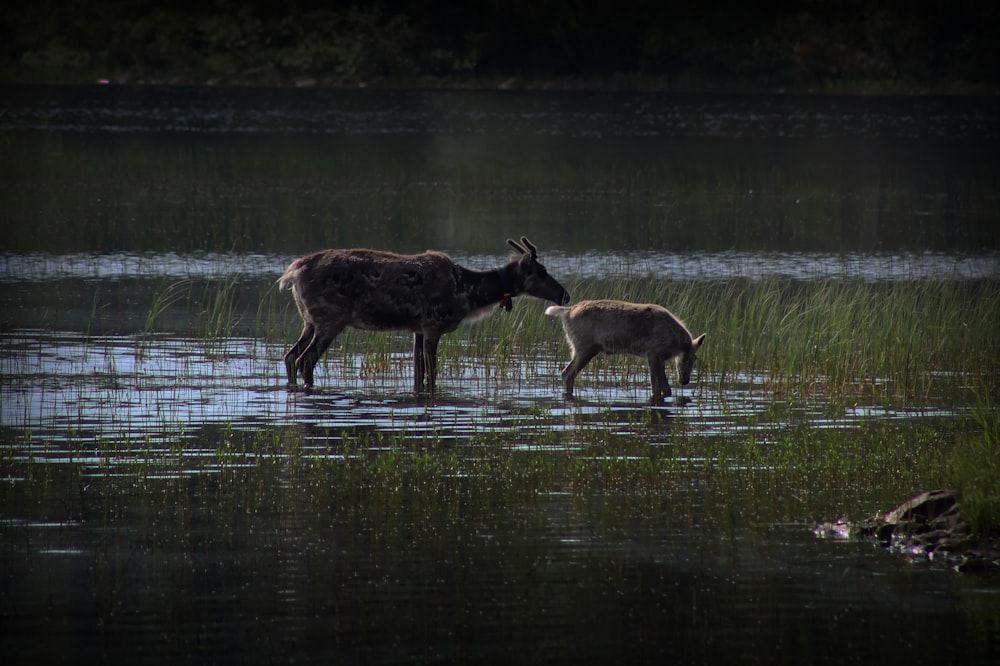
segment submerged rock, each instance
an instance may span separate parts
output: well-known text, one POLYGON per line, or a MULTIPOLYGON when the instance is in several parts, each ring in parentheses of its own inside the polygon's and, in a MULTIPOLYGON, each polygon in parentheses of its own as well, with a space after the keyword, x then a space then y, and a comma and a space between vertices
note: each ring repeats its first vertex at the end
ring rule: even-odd
POLYGON ((955 491, 942 489, 925 492, 913 497, 887 513, 878 513, 853 525, 843 520, 818 525, 813 532, 822 538, 858 538, 872 540, 879 545, 913 559, 925 559, 943 563, 964 572, 1000 570, 1000 538, 994 538, 985 542, 972 534, 968 525, 961 517, 959 494, 955 491))

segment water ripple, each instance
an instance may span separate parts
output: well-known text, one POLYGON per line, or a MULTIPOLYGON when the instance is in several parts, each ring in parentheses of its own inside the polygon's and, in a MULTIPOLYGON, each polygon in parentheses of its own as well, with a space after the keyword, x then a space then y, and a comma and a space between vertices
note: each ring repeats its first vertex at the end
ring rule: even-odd
MULTIPOLYGON (((543 357, 522 379, 486 381, 472 373, 448 374, 434 399, 412 393, 409 376, 397 367, 373 377, 359 377, 355 360, 327 361, 321 386, 311 393, 287 390, 280 364, 281 349, 252 338, 232 338, 223 348, 206 346, 203 340, 178 336, 143 340, 135 336, 100 336, 20 330, 0 334, 0 368, 3 378, 2 426, 30 434, 21 454, 37 459, 66 460, 62 443, 124 441, 123 456, 140 455, 147 445, 165 446, 194 437, 207 426, 251 432, 292 427, 318 433, 315 445, 322 448, 333 433, 369 433, 375 447, 381 438, 464 442, 478 435, 507 431, 511 423, 552 437, 545 445, 573 449, 604 437, 641 431, 651 445, 668 444, 675 424, 688 424, 699 437, 709 438, 760 429, 762 438, 767 434, 776 397, 762 388, 763 378, 744 374, 721 392, 717 380, 708 372, 689 387, 675 389, 675 402, 651 409, 646 403, 648 388, 643 377, 626 386, 592 375, 578 388, 576 401, 562 401, 556 359, 543 357)), ((853 427, 874 417, 891 419, 952 415, 951 409, 928 407, 913 411, 857 404, 831 415, 829 401, 821 397, 796 403, 790 422, 809 421, 826 428, 853 427)))

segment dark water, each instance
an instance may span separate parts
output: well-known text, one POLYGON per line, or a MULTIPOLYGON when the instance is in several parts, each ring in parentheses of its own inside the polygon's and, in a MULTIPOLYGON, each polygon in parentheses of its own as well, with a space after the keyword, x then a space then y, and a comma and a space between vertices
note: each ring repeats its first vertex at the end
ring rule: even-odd
POLYGON ((752 372, 724 381, 706 371, 679 393, 687 402, 649 410, 641 373, 623 379, 608 366, 589 374, 576 404, 560 400, 557 376, 565 351, 557 345, 505 364, 486 354, 446 366, 440 393, 432 400, 410 392, 404 340, 372 351, 363 335, 349 336, 321 368, 319 389, 310 395, 285 389, 279 358, 298 325, 288 302, 273 292, 273 281, 295 255, 324 246, 367 245, 404 250, 447 249, 463 264, 486 269, 502 261, 506 237, 527 234, 542 248, 547 268, 566 283, 609 284, 633 279, 918 282, 999 280, 997 178, 1000 106, 995 98, 714 97, 619 94, 293 91, 26 87, 5 89, 2 115, 0 288, 2 653, 17 662, 372 662, 994 663, 1000 655, 1000 586, 995 576, 965 576, 930 562, 909 563, 864 544, 816 539, 810 521, 888 508, 895 489, 832 498, 810 487, 776 497, 719 481, 705 453, 738 438, 773 436, 776 421, 860 437, 872 424, 910 422, 947 432, 964 418, 964 406, 936 394, 896 407, 808 398, 784 406, 752 372), (675 481, 644 491, 633 480, 594 482, 600 462, 657 459, 684 446, 675 481), (213 300, 231 286, 236 296, 222 336, 209 333, 213 300))
POLYGON ((330 91, 88 87, 62 88, 7 88, 0 130, 5 136, 0 197, 7 217, 5 246, 17 251, 176 252, 301 253, 314 248, 374 244, 415 251, 433 247, 469 253, 504 253, 503 238, 527 233, 543 248, 576 254, 591 251, 761 251, 841 253, 997 251, 995 170, 1000 111, 997 98, 746 97, 597 94, 330 91))

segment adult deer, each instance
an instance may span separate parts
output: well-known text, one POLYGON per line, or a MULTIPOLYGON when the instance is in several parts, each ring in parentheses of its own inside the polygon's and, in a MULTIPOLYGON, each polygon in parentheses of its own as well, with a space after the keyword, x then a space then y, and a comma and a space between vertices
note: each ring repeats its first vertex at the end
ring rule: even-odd
POLYGON ((436 378, 436 353, 440 338, 465 322, 481 318, 498 304, 510 310, 512 297, 524 294, 562 304, 569 303, 569 295, 537 259, 537 248, 523 235, 520 242, 506 240, 515 252, 505 265, 493 270, 479 272, 462 267, 442 252, 429 251, 411 256, 367 249, 332 249, 311 254, 293 261, 278 281, 279 289, 290 288, 304 323, 301 335, 284 356, 289 385, 295 385, 299 371, 307 388, 314 384, 314 369, 321 356, 346 326, 368 330, 401 330, 414 332, 413 361, 415 391, 421 391, 426 377, 429 392, 434 391, 436 378))

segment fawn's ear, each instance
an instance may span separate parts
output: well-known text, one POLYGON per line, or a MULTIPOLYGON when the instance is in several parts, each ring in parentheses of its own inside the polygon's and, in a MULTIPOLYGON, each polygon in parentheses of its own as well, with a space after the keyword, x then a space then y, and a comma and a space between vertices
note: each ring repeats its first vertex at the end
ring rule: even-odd
POLYGON ((703 343, 705 338, 705 334, 702 334, 696 338, 692 339, 692 351, 697 350, 703 343))

